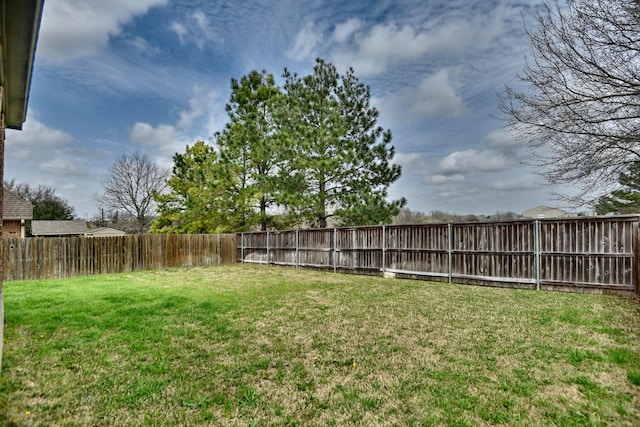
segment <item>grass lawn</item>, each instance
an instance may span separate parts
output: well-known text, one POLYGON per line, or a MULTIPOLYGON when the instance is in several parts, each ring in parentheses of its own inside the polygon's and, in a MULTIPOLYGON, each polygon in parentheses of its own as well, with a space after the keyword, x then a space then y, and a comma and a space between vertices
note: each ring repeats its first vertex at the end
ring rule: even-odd
POLYGON ((633 301, 616 297, 501 289, 242 265, 130 273, 59 280, 5 282, 5 352, 0 384, 0 425, 354 425, 640 425, 640 306, 633 301))

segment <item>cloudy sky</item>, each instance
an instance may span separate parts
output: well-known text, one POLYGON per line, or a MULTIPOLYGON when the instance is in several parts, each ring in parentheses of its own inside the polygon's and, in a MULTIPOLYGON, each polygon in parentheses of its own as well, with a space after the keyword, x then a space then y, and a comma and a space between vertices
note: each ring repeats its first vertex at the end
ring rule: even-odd
POLYGON ((518 85, 515 75, 522 69, 527 44, 522 21, 532 19, 541 2, 534 0, 312 0, 303 2, 291 0, 217 0, 46 0, 30 95, 28 119, 22 131, 7 131, 5 179, 33 185, 49 184, 76 209, 78 217, 91 217, 99 211, 93 197, 101 191, 101 179, 119 154, 142 150, 158 163, 171 167, 173 155, 199 139, 207 140, 228 121, 224 108, 229 96, 230 80, 254 70, 266 70, 280 78, 285 67, 302 75, 310 73, 317 56, 334 63, 342 73, 351 65, 359 78, 371 87, 381 124, 393 131, 397 162, 403 166, 403 176, 390 188, 391 198, 407 197, 409 208, 426 212, 437 210, 459 213, 519 212, 540 204, 557 206, 543 180, 522 163, 531 154, 501 130, 496 94, 506 85, 518 85))

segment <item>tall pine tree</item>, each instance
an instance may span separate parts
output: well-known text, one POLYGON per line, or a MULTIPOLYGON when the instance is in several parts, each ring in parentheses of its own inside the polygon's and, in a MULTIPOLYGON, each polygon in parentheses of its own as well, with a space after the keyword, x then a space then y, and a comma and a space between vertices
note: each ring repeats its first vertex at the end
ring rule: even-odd
POLYGON ((230 120, 222 133, 216 136, 221 159, 228 167, 234 169, 242 176, 243 188, 237 195, 243 199, 238 200, 238 204, 255 206, 255 214, 250 217, 248 222, 258 224, 263 231, 274 224, 274 219, 269 210, 276 204, 273 195, 278 165, 279 141, 275 133, 274 112, 281 100, 281 93, 272 75, 265 72, 252 71, 239 80, 231 79, 231 95, 226 107, 230 120))
POLYGON ((330 218, 336 225, 363 225, 389 222, 406 203, 404 199, 388 202, 386 198, 389 185, 398 179, 401 173, 400 166, 390 163, 394 155, 391 132, 376 125, 379 111, 370 105, 370 88, 359 81, 352 68, 341 77, 334 66, 318 58, 313 73, 302 78, 285 70, 284 76, 287 106, 278 122, 283 140, 287 141, 288 148, 284 153, 280 169, 281 185, 277 198, 292 214, 314 226, 323 228, 328 226, 330 218))
POLYGON ((173 172, 167 183, 171 191, 166 194, 155 194, 159 215, 152 225, 151 231, 162 233, 219 233, 249 230, 252 207, 243 204, 241 194, 246 186, 243 175, 235 166, 224 161, 213 147, 202 141, 197 141, 192 147, 187 146, 184 154, 177 153, 174 157, 173 172))
POLYGON ((285 70, 284 92, 277 86, 272 75, 253 71, 238 80, 232 79, 230 99, 226 107, 230 120, 223 131, 216 134, 213 147, 200 141, 184 153, 175 155, 173 173, 168 182, 171 192, 165 195, 156 195, 160 214, 153 227, 154 232, 219 232, 242 231, 258 227, 264 230, 286 226, 295 223, 320 227, 334 225, 362 225, 389 222, 405 203, 404 199, 387 202, 388 186, 400 177, 400 166, 391 163, 394 155, 391 132, 377 125, 378 111, 370 105, 370 89, 358 80, 352 69, 341 77, 334 66, 318 58, 313 74, 301 78, 285 70))

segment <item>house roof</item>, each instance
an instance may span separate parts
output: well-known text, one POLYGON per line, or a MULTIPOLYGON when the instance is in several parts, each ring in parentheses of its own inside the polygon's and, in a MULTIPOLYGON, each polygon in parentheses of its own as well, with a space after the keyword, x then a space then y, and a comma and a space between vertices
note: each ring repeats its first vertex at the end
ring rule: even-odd
POLYGON ((565 216, 566 212, 561 209, 542 205, 523 211, 522 216, 526 218, 559 217, 565 216))
POLYGON ((33 204, 23 199, 16 194, 10 191, 4 190, 3 199, 3 214, 2 216, 4 220, 31 220, 33 217, 33 204))
POLYGON ((83 235, 89 231, 86 221, 82 220, 33 220, 31 224, 31 233, 35 236, 49 236, 72 235, 83 235))
POLYGON ((99 227, 86 232, 85 234, 90 237, 97 237, 118 236, 123 236, 127 234, 126 232, 112 228, 108 227, 99 227))
POLYGON ((0 0, 0 86, 2 86, 2 108, 5 113, 5 126, 14 129, 21 129, 26 117, 28 98, 37 40, 43 8, 44 0, 0 0))

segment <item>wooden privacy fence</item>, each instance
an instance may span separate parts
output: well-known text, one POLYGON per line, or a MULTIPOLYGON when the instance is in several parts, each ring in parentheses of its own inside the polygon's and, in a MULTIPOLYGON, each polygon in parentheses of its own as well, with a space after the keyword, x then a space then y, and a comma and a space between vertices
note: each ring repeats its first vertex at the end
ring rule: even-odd
POLYGON ((235 234, 219 235, 196 235, 150 234, 107 237, 46 237, 19 239, 4 239, 3 246, 4 280, 31 280, 70 277, 95 274, 114 273, 182 266, 198 266, 236 263, 237 243, 235 234))
POLYGON ((243 262, 285 265, 294 267, 327 269, 362 274, 382 274, 463 283, 482 284, 539 289, 590 292, 640 296, 637 268, 638 262, 638 216, 619 216, 560 219, 523 220, 509 222, 407 225, 244 233, 238 234, 238 259, 243 262))

